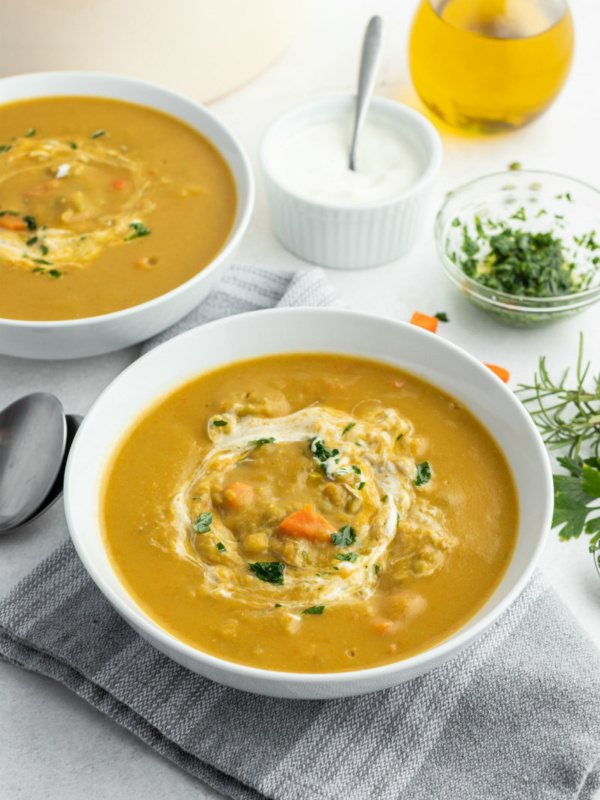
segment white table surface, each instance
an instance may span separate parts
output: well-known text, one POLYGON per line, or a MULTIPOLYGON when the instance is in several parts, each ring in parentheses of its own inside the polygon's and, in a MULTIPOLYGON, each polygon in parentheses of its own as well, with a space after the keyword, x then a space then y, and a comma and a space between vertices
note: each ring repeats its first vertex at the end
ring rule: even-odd
MULTIPOLYGON (((53 681, 0 662, 0 799, 112 799, 215 798, 220 796, 165 760, 124 730, 53 681)), ((353 90, 363 25, 371 12, 385 15, 386 49, 378 92, 420 107, 409 80, 406 62, 406 39, 417 0, 385 0, 369 4, 356 0, 307 0, 303 25, 291 50, 267 73, 237 93, 214 104, 212 108, 243 142, 257 171, 257 151, 262 131, 284 110, 321 94, 353 90)), ((531 379, 540 355, 548 355, 551 368, 559 372, 575 360, 579 332, 584 330, 588 354, 600 369, 600 307, 539 331, 502 327, 470 306, 445 280, 434 250, 432 234, 402 261, 369 271, 328 271, 328 277, 349 306, 407 321, 414 310, 428 312, 447 311, 452 323, 440 326, 439 333, 482 360, 509 368, 512 386, 531 379)), ((519 132, 485 139, 443 133, 445 159, 431 211, 432 218, 445 193, 460 183, 519 161, 524 167, 556 170, 599 185, 598 132, 600 128, 600 104, 598 100, 600 4, 595 0, 571 0, 577 31, 576 58, 569 82, 556 104, 538 121, 519 132)), ((137 347, 106 356, 71 362, 36 362, 0 357, 0 408, 23 393, 43 389, 58 394, 67 411, 84 414, 102 389, 136 356, 137 347)), ((542 567, 578 620, 600 647, 600 585, 584 540, 562 544, 555 533, 550 533, 542 567)), ((0 594, 8 590, 67 535, 61 504, 43 518, 17 533, 0 537, 0 594)), ((256 209, 237 261, 276 269, 305 268, 305 264, 284 250, 270 232, 263 187, 259 177, 256 209)))

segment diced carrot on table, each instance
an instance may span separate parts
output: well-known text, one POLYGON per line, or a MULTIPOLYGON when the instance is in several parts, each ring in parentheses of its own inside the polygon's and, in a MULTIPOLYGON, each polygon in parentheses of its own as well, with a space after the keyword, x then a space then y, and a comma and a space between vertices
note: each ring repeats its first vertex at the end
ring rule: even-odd
POLYGON ((250 506, 254 500, 254 490, 249 484, 242 482, 235 482, 226 488, 223 494, 223 498, 230 507, 236 510, 250 506))
POLYGON ((437 332, 438 319, 420 312, 414 312, 410 320, 411 324, 418 326, 433 333, 437 332))
POLYGON ((280 532, 290 536, 299 537, 321 541, 326 541, 331 542, 331 534, 337 531, 329 522, 314 509, 311 503, 298 510, 289 515, 280 523, 279 528, 280 532))
POLYGON ((509 371, 504 368, 499 366, 485 363, 486 368, 487 367, 499 377, 503 382, 508 383, 510 376, 509 371))

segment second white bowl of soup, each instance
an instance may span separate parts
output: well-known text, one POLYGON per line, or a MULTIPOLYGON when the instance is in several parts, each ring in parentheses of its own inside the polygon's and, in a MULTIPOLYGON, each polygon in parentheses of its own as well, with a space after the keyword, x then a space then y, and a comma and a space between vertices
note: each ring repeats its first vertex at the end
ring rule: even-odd
POLYGON ((178 662, 207 677, 236 688, 280 697, 333 698, 386 688, 431 670, 472 642, 514 601, 531 575, 548 529, 552 505, 552 481, 545 448, 525 409, 491 371, 455 346, 412 326, 348 311, 289 309, 238 316, 200 327, 164 344, 128 368, 107 389, 86 417, 71 453, 66 476, 65 506, 72 539, 90 575, 120 614, 146 639, 178 662))
POLYGON ((253 178, 246 156, 234 137, 211 113, 193 101, 161 87, 127 78, 87 73, 45 73, 0 79, 0 281, 0 352, 21 357, 58 359, 94 355, 126 346, 152 336, 189 312, 207 294, 227 265, 248 224, 254 197, 253 178))

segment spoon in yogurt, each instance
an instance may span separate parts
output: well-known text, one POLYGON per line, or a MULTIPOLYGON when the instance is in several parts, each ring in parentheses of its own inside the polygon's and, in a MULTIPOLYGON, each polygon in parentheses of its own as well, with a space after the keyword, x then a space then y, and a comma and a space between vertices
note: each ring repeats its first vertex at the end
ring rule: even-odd
POLYGON ((379 16, 373 16, 368 24, 365 33, 361 57, 356 104, 354 127, 349 157, 349 169, 356 172, 356 154, 358 140, 365 121, 371 97, 372 96, 381 59, 382 47, 383 19, 379 16))

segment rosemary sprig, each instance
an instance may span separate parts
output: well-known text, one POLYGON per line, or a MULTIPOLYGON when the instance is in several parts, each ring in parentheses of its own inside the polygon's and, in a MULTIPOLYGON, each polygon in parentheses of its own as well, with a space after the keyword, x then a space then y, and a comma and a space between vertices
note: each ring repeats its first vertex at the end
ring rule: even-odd
POLYGON ((547 368, 545 357, 540 358, 538 371, 534 376, 534 384, 520 384, 517 393, 533 418, 549 450, 564 449, 570 458, 578 458, 584 445, 589 454, 598 457, 600 453, 600 374, 593 379, 593 388, 586 388, 585 384, 591 366, 589 362, 584 365, 583 354, 583 337, 581 333, 575 378, 573 385, 566 385, 570 370, 566 370, 561 379, 557 382, 552 379, 547 368))
POLYGON ((538 428, 549 450, 563 449, 569 454, 556 460, 569 474, 554 475, 554 507, 552 528, 560 528, 559 535, 562 540, 577 538, 583 533, 590 535, 589 550, 597 555, 598 564, 600 569, 600 433, 600 374, 593 379, 593 389, 586 388, 585 383, 590 371, 590 362, 584 365, 583 352, 583 334, 580 339, 575 380, 571 386, 567 385, 569 370, 564 373, 561 380, 556 382, 550 377, 544 356, 540 359, 539 366, 532 385, 521 384, 517 390, 538 428))

